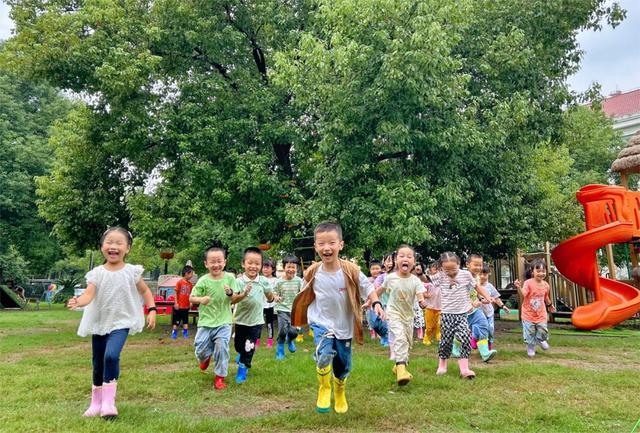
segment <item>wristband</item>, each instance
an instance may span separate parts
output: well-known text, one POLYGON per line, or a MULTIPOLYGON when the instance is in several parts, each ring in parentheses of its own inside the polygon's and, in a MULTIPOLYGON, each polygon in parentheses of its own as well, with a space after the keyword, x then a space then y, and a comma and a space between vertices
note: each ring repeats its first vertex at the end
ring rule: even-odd
POLYGON ((227 292, 225 289, 225 292, 226 296, 231 297, 233 295, 233 291, 231 289, 230 292, 227 292))
POLYGON ((380 301, 376 301, 372 303, 371 308, 371 309, 375 309, 376 304, 377 305, 380 305, 382 309, 382 305, 380 301))
POLYGON ((154 306, 150 307, 147 308, 148 313, 152 312, 153 310, 153 312, 157 312, 157 308, 154 306))

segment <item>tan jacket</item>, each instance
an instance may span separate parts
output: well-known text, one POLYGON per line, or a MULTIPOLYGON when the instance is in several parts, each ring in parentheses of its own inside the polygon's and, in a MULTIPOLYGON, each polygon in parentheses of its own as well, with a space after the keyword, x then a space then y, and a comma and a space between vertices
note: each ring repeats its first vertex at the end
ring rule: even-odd
MULTIPOLYGON (((360 288, 359 279, 361 270, 358 266, 348 261, 340 259, 340 265, 345 277, 345 286, 347 290, 350 305, 354 315, 354 322, 355 338, 358 344, 363 344, 362 315, 360 288)), ((291 315, 291 322, 293 326, 303 326, 308 324, 307 313, 308 306, 315 300, 315 293, 313 289, 313 283, 315 275, 322 262, 316 262, 309 266, 304 274, 305 285, 303 289, 296 297, 293 303, 291 315)))

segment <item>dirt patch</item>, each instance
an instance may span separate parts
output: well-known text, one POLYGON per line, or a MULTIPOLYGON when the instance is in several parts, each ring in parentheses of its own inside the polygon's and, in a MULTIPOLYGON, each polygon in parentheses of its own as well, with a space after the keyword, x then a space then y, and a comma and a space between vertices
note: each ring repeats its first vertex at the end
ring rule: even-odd
MULTIPOLYGON (((251 397, 244 400, 244 404, 238 405, 232 405, 220 404, 220 402, 213 399, 199 407, 191 410, 190 414, 194 416, 224 418, 251 418, 275 414, 302 408, 304 403, 298 401, 288 400, 270 397, 251 397)), ((305 401, 304 405, 308 405, 305 401)), ((217 392, 213 390, 210 392, 217 392)))

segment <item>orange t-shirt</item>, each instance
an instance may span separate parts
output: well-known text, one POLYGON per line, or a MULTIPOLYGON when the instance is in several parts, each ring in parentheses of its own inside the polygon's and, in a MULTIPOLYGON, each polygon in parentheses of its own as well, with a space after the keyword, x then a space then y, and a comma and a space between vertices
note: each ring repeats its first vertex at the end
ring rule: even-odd
POLYGON ((190 296, 193 286, 193 285, 189 280, 181 279, 176 285, 176 299, 179 309, 186 309, 190 308, 189 296, 190 296))
POLYGON ((547 322, 548 318, 547 319, 546 301, 550 302, 549 294, 550 290, 550 285, 544 280, 540 285, 532 278, 527 280, 526 280, 521 290, 524 297, 522 305, 521 316, 522 320, 533 323, 540 323, 547 322))

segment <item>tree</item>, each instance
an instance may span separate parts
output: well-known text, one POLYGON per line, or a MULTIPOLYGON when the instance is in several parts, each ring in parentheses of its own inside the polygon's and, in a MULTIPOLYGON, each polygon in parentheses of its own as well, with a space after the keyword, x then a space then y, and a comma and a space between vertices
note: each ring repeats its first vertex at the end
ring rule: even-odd
POLYGON ((561 146, 562 108, 573 100, 564 81, 576 68, 580 57, 575 38, 578 29, 599 26, 605 19, 615 26, 625 15, 617 5, 604 2, 482 1, 339 0, 335 1, 126 1, 122 2, 20 1, 10 1, 17 31, 1 61, 14 69, 86 96, 90 107, 70 117, 71 132, 58 129, 52 141, 62 150, 70 147, 87 166, 98 164, 98 172, 65 170, 70 160, 55 166, 52 176, 40 184, 43 211, 55 224, 56 233, 67 242, 86 246, 97 227, 117 222, 131 227, 155 247, 205 245, 214 236, 233 246, 278 239, 283 248, 290 248, 291 237, 309 233, 314 224, 325 218, 337 218, 344 224, 349 255, 378 254, 403 242, 417 244, 426 255, 445 249, 484 251, 494 256, 537 241, 563 223, 542 218, 537 206, 549 194, 537 165, 527 165, 542 153, 553 159, 560 174, 570 162, 561 146), (71 222, 82 206, 88 210, 79 228, 71 222), (71 200, 78 193, 85 203, 71 200))
POLYGON ((43 176, 48 172, 51 160, 47 142, 50 126, 58 119, 62 118, 70 107, 70 103, 61 96, 49 85, 32 83, 0 69, 0 255, 7 257, 22 257, 25 262, 24 274, 43 273, 57 259, 61 252, 55 239, 50 236, 50 228, 37 214, 34 176, 43 176))

